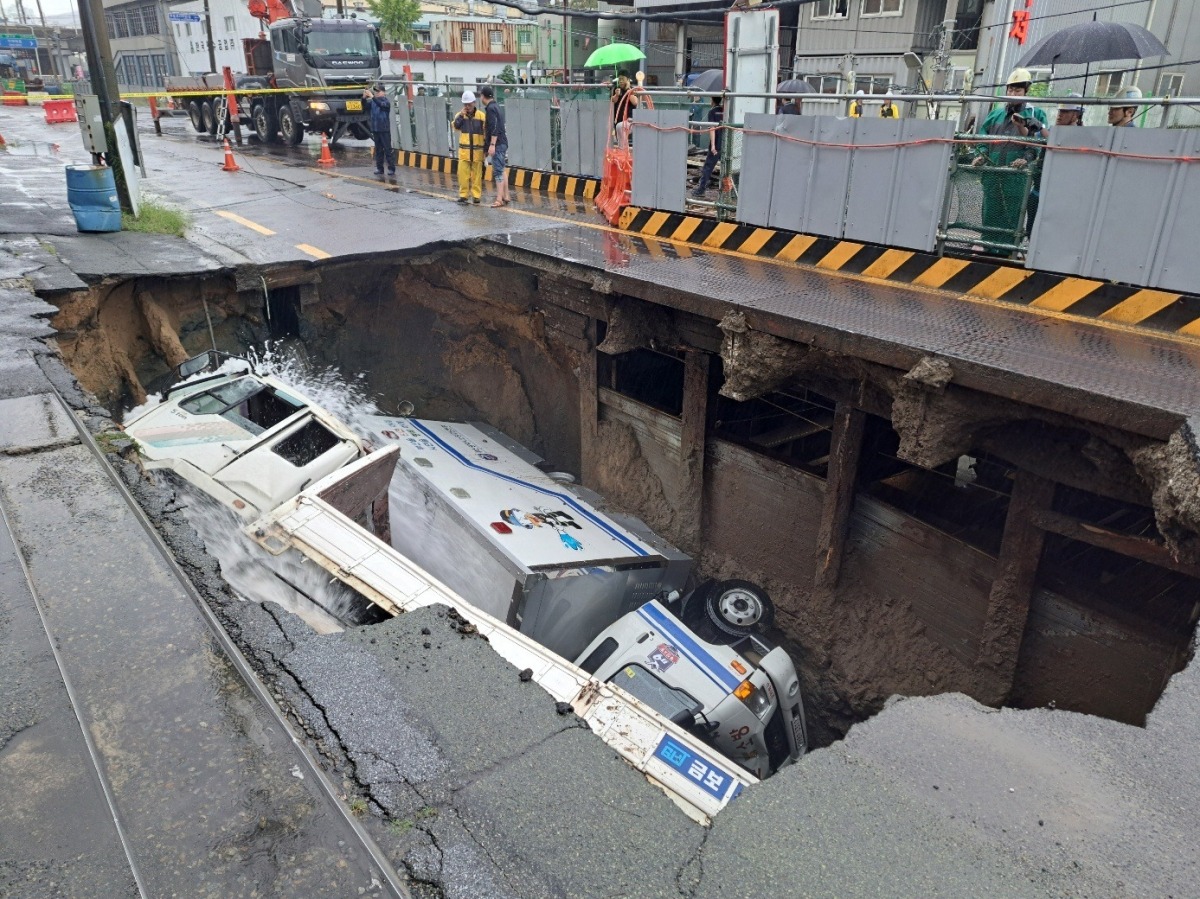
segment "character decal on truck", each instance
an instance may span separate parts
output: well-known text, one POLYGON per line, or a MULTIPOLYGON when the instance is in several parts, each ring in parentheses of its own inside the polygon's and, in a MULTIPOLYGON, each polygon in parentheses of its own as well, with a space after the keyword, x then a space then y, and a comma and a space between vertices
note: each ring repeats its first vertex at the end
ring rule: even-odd
POLYGON ((660 673, 664 673, 680 660, 679 651, 668 643, 661 643, 652 651, 647 658, 649 666, 660 673))
POLYGON ((500 510, 500 518, 509 525, 526 529, 540 528, 545 525, 555 530, 563 544, 570 549, 579 551, 583 549, 583 544, 565 531, 568 527, 582 530, 581 526, 567 513, 538 507, 534 512, 530 513, 517 508, 500 510))

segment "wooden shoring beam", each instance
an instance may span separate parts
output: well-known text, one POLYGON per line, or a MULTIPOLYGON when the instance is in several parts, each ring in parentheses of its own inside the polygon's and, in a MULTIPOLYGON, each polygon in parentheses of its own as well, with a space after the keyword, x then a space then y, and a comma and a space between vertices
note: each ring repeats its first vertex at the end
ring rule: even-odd
POLYGON ((1014 479, 995 576, 990 593, 987 613, 981 638, 978 659, 982 677, 980 700, 997 706, 1006 701, 1011 693, 1032 597, 1037 585, 1037 573, 1043 549, 1045 532, 1034 523, 1034 514, 1050 509, 1054 497, 1055 483, 1019 469, 1014 479))
POLYGON ((847 539, 857 483, 857 474, 862 445, 866 414, 848 401, 838 400, 835 407, 825 493, 817 544, 817 561, 814 586, 820 589, 831 590, 837 586, 847 539))
POLYGON ((680 460, 683 470, 680 494, 680 519, 683 523, 678 536, 681 548, 692 553, 700 552, 703 537, 702 520, 704 489, 704 469, 707 426, 707 408, 710 355, 704 352, 690 349, 685 354, 680 451, 680 460))
POLYGON ((1107 550, 1195 578, 1200 578, 1200 566, 1176 561, 1164 543, 1148 538, 1125 534, 1095 525, 1070 516, 1050 511, 1037 511, 1032 516, 1033 524, 1045 531, 1107 550))

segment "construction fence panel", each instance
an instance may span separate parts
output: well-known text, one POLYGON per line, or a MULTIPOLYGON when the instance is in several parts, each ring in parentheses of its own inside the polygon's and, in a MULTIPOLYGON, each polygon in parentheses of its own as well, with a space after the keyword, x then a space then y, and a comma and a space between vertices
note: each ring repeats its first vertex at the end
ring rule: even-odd
POLYGON ((416 128, 416 148, 417 152, 444 156, 450 154, 450 145, 448 125, 449 121, 448 98, 437 96, 416 96, 414 100, 414 112, 416 128))
POLYGON ((951 157, 954 122, 889 118, 855 119, 852 160, 843 236, 848 239, 928 252, 935 249, 951 157))
POLYGON ((1172 162, 1143 157, 1195 157, 1200 150, 1200 140, 1192 129, 1161 129, 1084 127, 1051 129, 1050 147, 1042 178, 1042 196, 1026 261, 1026 267, 1178 291, 1194 291, 1200 276, 1200 255, 1196 251, 1195 235, 1200 232, 1200 177, 1193 162, 1172 162))
POLYGON ((666 211, 685 212, 685 205, 688 139, 688 111, 684 109, 647 109, 640 107, 633 112, 633 166, 631 194, 632 205, 666 211))
POLYGON ((508 163, 515 167, 541 171, 552 171, 551 101, 547 99, 511 98, 505 102, 505 126, 509 141, 508 163))
POLYGON ((561 171, 566 174, 600 178, 603 172, 603 161, 607 145, 609 102, 603 98, 562 101, 560 108, 560 118, 562 141, 561 171))
POLYGON ((846 147, 853 142, 854 120, 822 116, 748 114, 745 121, 744 142, 737 219, 748 224, 840 238, 845 230, 845 214, 851 167, 851 150, 846 147))
POLYGON ((393 93, 391 100, 391 108, 390 117, 392 126, 393 146, 397 149, 404 152, 409 152, 417 150, 414 133, 412 108, 403 89, 393 93))

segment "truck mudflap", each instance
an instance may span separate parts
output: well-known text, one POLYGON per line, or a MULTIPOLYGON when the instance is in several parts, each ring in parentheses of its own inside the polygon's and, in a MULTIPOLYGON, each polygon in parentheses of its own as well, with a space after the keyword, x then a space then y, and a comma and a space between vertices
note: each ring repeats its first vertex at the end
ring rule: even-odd
POLYGON ((696 822, 706 824, 748 785, 757 783, 757 779, 623 690, 602 682, 503 623, 476 608, 339 510, 337 497, 370 494, 352 484, 356 476, 378 483, 380 470, 392 471, 399 448, 394 446, 366 456, 314 484, 246 529, 251 538, 275 555, 294 548, 393 615, 435 604, 450 606, 478 629, 494 650, 519 670, 531 670, 533 681, 559 702, 566 702, 608 746, 665 793, 696 822))

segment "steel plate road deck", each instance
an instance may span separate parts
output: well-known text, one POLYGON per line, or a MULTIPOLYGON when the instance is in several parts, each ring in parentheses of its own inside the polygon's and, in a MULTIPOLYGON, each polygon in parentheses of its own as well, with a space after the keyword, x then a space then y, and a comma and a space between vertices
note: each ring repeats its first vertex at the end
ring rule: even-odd
POLYGON ((890 284, 723 252, 710 252, 654 239, 571 226, 491 237, 490 242, 517 250, 532 265, 537 257, 562 260, 607 273, 614 290, 719 321, 732 307, 750 313, 752 328, 891 366, 911 366, 925 356, 941 357, 951 363, 954 383, 1163 440, 1186 418, 1200 419, 1200 342, 1104 323, 1093 323, 918 287, 890 284))

